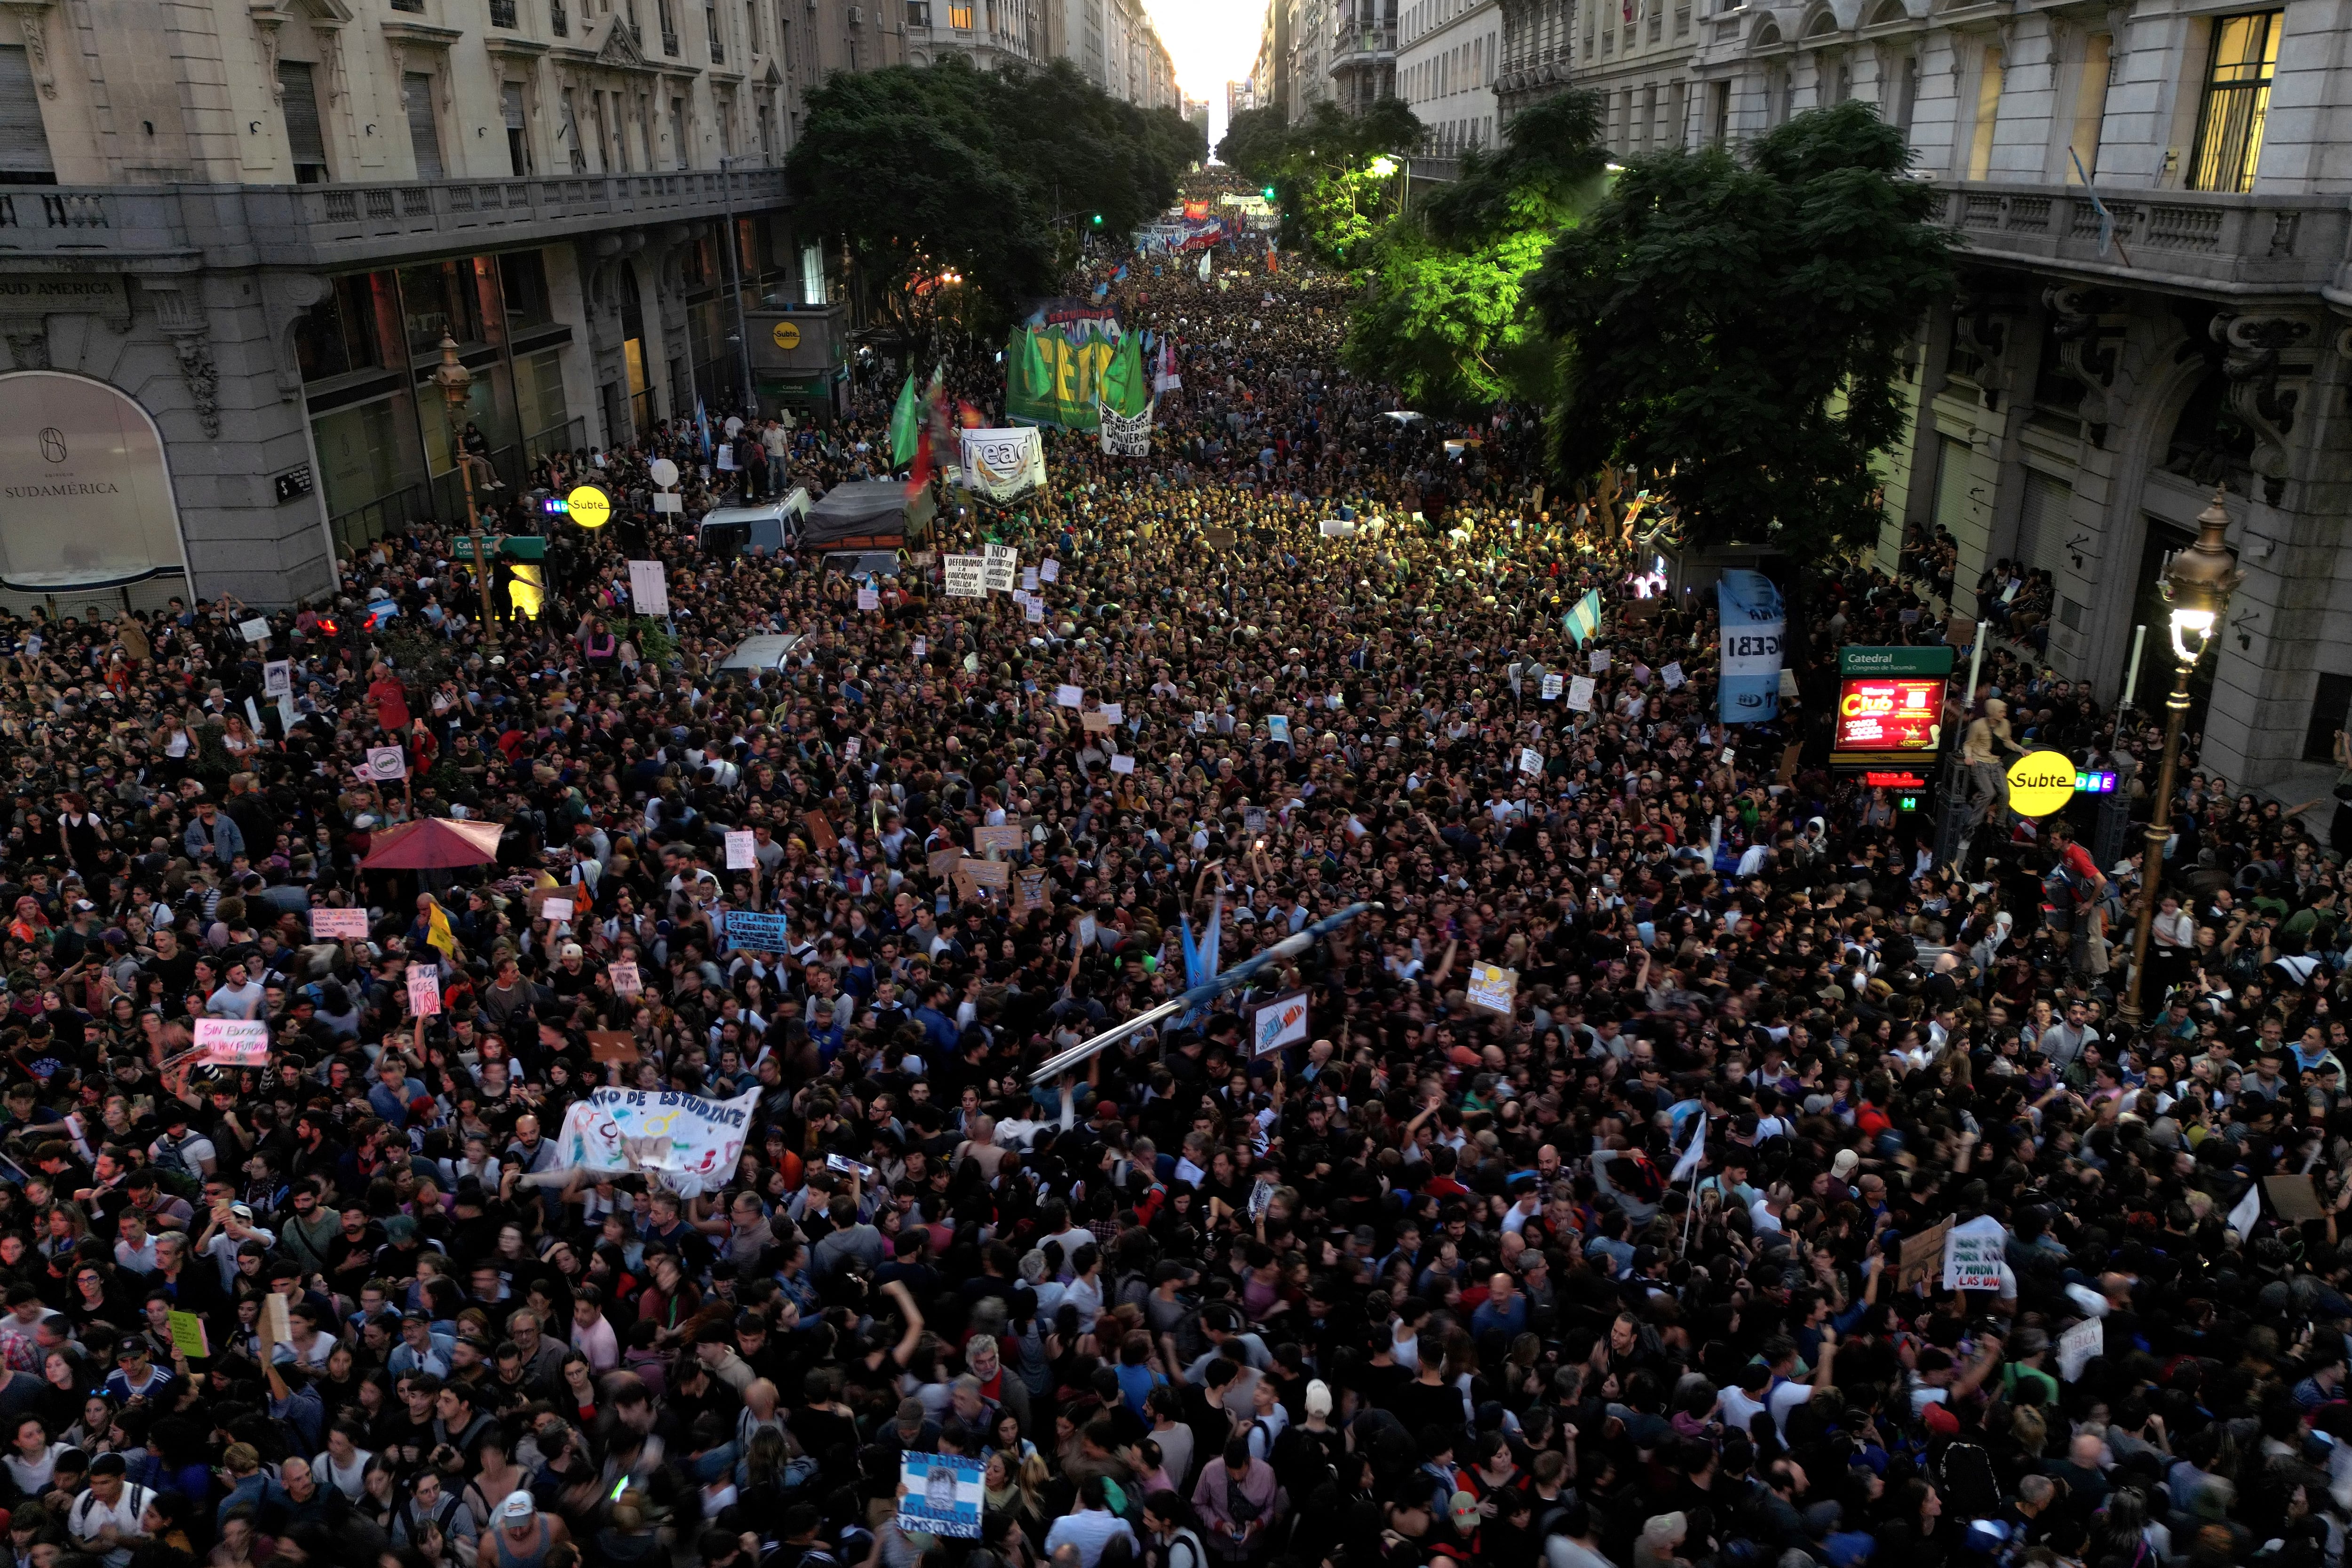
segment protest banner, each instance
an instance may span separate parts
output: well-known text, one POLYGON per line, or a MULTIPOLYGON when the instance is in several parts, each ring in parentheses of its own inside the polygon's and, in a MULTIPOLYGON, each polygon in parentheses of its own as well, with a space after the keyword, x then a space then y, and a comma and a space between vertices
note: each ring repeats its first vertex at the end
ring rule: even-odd
POLYGON ((2001 1266, 2008 1233, 1998 1220, 1985 1216, 1952 1227, 1946 1239, 1942 1286, 1948 1289, 1997 1290, 2001 1286, 2001 1266))
POLYGON ((1308 1030, 1307 992, 1301 990, 1277 996, 1255 1007, 1251 1017, 1252 1056, 1258 1057, 1306 1040, 1308 1030))
POLYGON ((318 940, 365 939, 369 933, 368 912, 362 909, 314 907, 308 911, 312 936, 318 940))
POLYGON ((838 844, 838 837, 828 817, 821 811, 812 810, 803 814, 803 821, 811 835, 814 846, 820 854, 830 854, 838 844))
POLYGON ((585 1101, 576 1103, 568 1110, 558 1142, 560 1156, 567 1164, 593 1171, 658 1173, 667 1185, 688 1197, 730 1176, 742 1150, 748 1127, 761 1091, 755 1089, 730 1100, 715 1101, 677 1091, 649 1091, 600 1088, 585 1101))
POLYGON ((198 1313, 171 1310, 168 1313, 168 1324, 175 1357, 199 1361, 209 1357, 208 1339, 203 1320, 198 1313))
POLYGON ((985 856, 1000 851, 1008 856, 1017 853, 1022 847, 1023 834, 1019 826, 1008 824, 997 826, 979 826, 972 830, 975 854, 985 856))
POLYGON ((403 747, 396 746, 371 747, 366 750, 366 767, 369 776, 377 781, 394 781, 404 779, 409 775, 403 747))
POLYGON ((943 557, 942 563, 945 579, 945 593, 947 597, 981 599, 986 596, 985 558, 982 556, 968 554, 952 554, 943 557))
POLYGON ((2061 1378, 2067 1383, 2079 1381, 2089 1362, 2104 1352, 2104 1330, 2102 1319, 2087 1319, 2069 1329, 2060 1337, 2056 1349, 2057 1368, 2061 1378))
POLYGON ((755 834, 750 830, 729 830, 724 835, 726 868, 730 870, 750 870, 757 865, 755 834))
POLYGON ((1590 712, 1597 684, 1591 677, 1580 675, 1573 678, 1569 684, 1567 705, 1570 710, 1580 712, 1590 712))
POLYGON ((736 948, 749 951, 781 952, 789 947, 786 916, 742 910, 730 910, 726 916, 727 941, 736 948))
POLYGON ((1540 688, 1540 700, 1546 701, 1558 700, 1562 694, 1565 687, 1565 677, 1559 672, 1548 672, 1542 678, 1540 688))
POLYGON ((292 693, 292 665, 290 660, 268 661, 264 666, 264 680, 263 696, 272 700, 290 697, 292 693))
POLYGON ((420 1017, 433 1016, 442 1013, 441 990, 437 970, 434 967, 411 964, 406 973, 407 995, 412 1015, 420 1017))
POLYGON ((895 1524, 901 1533, 977 1540, 981 1536, 984 1495, 984 1468, 980 1461, 953 1456, 911 1451, 902 1453, 902 1475, 895 1524))
POLYGON ((626 961, 618 961, 610 964, 607 971, 615 995, 631 996, 641 994, 643 991, 642 976, 637 963, 626 961))
POLYGON ((1015 586, 1019 554, 1013 547, 992 543, 983 546, 983 580, 985 588, 991 591, 1011 592, 1015 586))
POLYGON ((1517 971, 1496 965, 1475 963, 1470 968, 1466 988, 1467 1001, 1472 1007, 1493 1012, 1509 1018, 1515 1012, 1517 971))
POLYGON ((210 1065, 260 1068, 268 1065, 270 1049, 269 1027, 267 1020, 236 1020, 202 1017, 194 1022, 194 1037, 202 1062, 210 1065))
POLYGON ((1024 913, 1033 910, 1042 910, 1047 908, 1047 899, 1045 891, 1046 873, 1042 869, 1034 870, 1024 870, 1020 873, 1014 903, 1016 913, 1024 913))
POLYGON ((960 868, 960 874, 969 876, 976 885, 997 891, 1009 890, 1012 868, 1007 861, 984 859, 967 859, 960 868))
POLYGON ((1927 1229, 1901 1240, 1897 1264, 1896 1285, 1897 1290, 1909 1290, 1918 1284, 1936 1277, 1941 1268, 1946 1242, 1954 1222, 1948 1216, 1927 1229))

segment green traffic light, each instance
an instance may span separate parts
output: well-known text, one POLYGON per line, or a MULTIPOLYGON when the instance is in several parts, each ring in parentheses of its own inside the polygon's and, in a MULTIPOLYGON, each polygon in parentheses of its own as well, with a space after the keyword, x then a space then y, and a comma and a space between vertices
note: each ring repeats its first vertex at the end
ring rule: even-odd
POLYGON ((1268 185, 1263 189, 1262 195, 1266 200, 1273 200, 1276 195, 1275 187, 1268 185))
POLYGON ((1101 215, 1097 214, 1092 216, 1092 223, 1097 226, 1100 226, 1103 221, 1101 215))

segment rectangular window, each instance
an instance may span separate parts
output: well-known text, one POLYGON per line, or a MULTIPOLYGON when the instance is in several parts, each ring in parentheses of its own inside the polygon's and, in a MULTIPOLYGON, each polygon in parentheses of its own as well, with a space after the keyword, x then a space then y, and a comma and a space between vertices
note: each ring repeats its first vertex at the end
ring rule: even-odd
POLYGON ((509 153, 511 174, 516 177, 524 177, 531 173, 525 114, 524 89, 522 83, 508 81, 501 84, 501 110, 509 153))
POLYGON ((973 5, 967 0, 956 0, 949 5, 949 24, 951 28, 970 31, 973 24, 973 5))
POLYGON ((2283 12, 2272 11, 2215 19, 2210 60, 2203 94, 2191 170, 2190 189, 2242 193, 2251 191, 2258 163, 2283 23, 2283 12))
POLYGON ((2004 76, 2004 63, 2000 48, 1996 44, 1984 49, 1976 100, 1976 112, 1966 178, 1971 180, 1984 180, 1989 174, 2004 76))
POLYGON ((330 178, 311 63, 281 59, 277 66, 283 110, 297 184, 323 183, 330 178))
POLYGON ((435 79, 430 73, 410 72, 404 74, 402 89, 417 178, 421 180, 438 180, 445 176, 434 96, 435 79))
POLYGON ((682 168, 688 166, 688 157, 684 98, 673 97, 670 103, 670 129, 676 166, 682 168))
POLYGON ((1710 102, 1708 137, 1712 144, 1720 147, 1727 141, 1730 114, 1732 84, 1727 79, 1709 83, 1710 102))
POLYGON ((554 319, 543 258, 537 249, 504 252, 498 258, 501 294, 510 329, 520 330, 546 324, 554 319))
POLYGON ((2074 124, 2064 177, 2065 183, 2079 183, 2087 178, 2095 179, 2109 85, 2112 37, 2107 33, 2089 34, 2075 97, 2074 124))
POLYGON ((1916 101, 1919 80, 1919 63, 1916 55, 1905 57, 1901 63, 1896 84, 1894 122, 1908 142, 1916 101))
POLYGON ((816 245, 805 245, 801 250, 802 304, 822 306, 827 303, 826 288, 822 248, 816 245))
POLYGON ((561 135, 572 172, 578 174, 586 172, 587 163, 580 134, 576 108, 575 89, 567 86, 562 90, 561 101, 561 135))

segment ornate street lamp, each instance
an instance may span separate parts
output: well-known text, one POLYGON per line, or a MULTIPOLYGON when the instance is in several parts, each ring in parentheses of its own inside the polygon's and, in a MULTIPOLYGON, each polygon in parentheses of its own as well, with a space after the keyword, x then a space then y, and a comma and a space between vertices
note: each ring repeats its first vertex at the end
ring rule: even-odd
POLYGON ((2168 700, 2165 745, 2143 851, 2140 901, 2134 930, 2129 979, 2117 1013, 2126 1026, 2136 1029, 2142 1021, 2141 992, 2156 907, 2161 893, 2165 845, 2169 834, 2169 816, 2185 717, 2190 703, 2190 674, 2209 646, 2230 596, 2244 576, 2232 552, 2222 542, 2230 521, 2225 503, 2226 488, 2221 488, 2198 520, 2200 534, 2195 544, 2173 555, 2160 584, 2169 607, 2169 635, 2177 672, 2168 700))
POLYGON ((453 460, 461 474, 468 529, 472 541, 474 571, 479 593, 484 627, 493 625, 488 549, 480 526, 471 475, 472 456, 463 450, 459 414, 467 405, 473 376, 460 361, 457 343, 446 331, 439 346, 440 364, 431 378, 444 395, 449 447, 453 460))

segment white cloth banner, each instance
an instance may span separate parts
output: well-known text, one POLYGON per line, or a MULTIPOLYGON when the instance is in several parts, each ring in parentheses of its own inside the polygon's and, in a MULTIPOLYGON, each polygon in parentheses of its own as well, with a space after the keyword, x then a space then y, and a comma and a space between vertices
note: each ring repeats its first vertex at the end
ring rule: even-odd
POLYGON ((638 1091, 604 1088, 569 1109, 559 1141, 560 1157, 565 1163, 595 1172, 657 1173, 664 1184, 688 1198, 723 1184, 735 1170, 761 1091, 754 1089, 731 1100, 713 1101, 677 1091, 638 1091))
POLYGON ((960 433, 961 467, 969 487, 993 500, 1006 500, 1045 485, 1045 472, 1040 429, 1034 427, 964 429, 960 433))
POLYGON ((1150 407, 1139 415, 1130 417, 1117 414, 1107 405, 1097 403, 1101 451, 1109 455, 1135 458, 1149 457, 1153 413, 1150 407))

